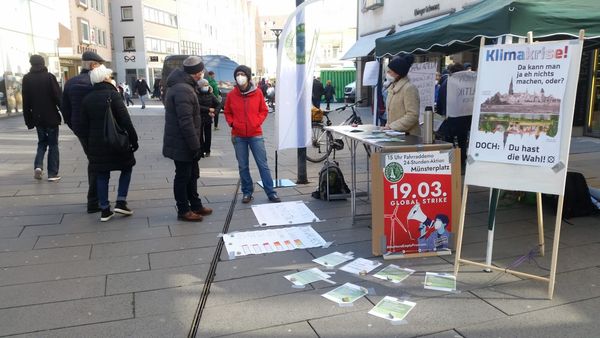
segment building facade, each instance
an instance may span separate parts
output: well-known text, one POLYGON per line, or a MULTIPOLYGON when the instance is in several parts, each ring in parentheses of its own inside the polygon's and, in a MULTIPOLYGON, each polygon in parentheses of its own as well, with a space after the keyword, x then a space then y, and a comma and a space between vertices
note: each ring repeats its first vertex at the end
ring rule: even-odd
POLYGON ((29 57, 34 54, 39 54, 45 57, 48 69, 60 79, 60 69, 58 61, 58 47, 57 43, 59 35, 57 16, 57 9, 59 0, 13 0, 2 2, 2 9, 0 13, 0 116, 22 112, 21 79, 30 69, 29 57))

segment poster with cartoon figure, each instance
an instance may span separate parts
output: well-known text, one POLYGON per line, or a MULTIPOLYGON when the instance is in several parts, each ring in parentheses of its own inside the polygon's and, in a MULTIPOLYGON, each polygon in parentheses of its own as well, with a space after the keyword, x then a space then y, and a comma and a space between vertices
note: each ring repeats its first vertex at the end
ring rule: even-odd
POLYGON ((384 231, 386 238, 386 251, 390 253, 415 253, 448 250, 451 237, 452 226, 451 222, 452 216, 452 184, 450 151, 430 151, 420 152, 386 153, 383 159, 384 221, 384 231))
POLYGON ((572 57, 577 57, 577 53, 573 52, 569 41, 539 42, 532 44, 497 45, 484 46, 481 50, 482 55, 479 67, 479 72, 470 137, 469 154, 475 161, 498 162, 543 167, 552 167, 558 163, 560 155, 560 130, 561 116, 565 114, 563 106, 569 69, 572 57))

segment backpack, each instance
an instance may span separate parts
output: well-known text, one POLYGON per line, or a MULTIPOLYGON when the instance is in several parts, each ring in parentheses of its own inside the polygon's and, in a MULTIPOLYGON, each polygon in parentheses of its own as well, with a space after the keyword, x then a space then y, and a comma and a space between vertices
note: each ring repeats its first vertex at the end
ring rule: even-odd
POLYGON ((312 197, 317 199, 328 200, 329 198, 327 191, 327 180, 329 180, 329 194, 333 195, 338 194, 346 194, 350 193, 350 190, 346 183, 344 179, 343 174, 339 167, 339 164, 335 161, 330 162, 326 160, 323 166, 319 173, 319 181, 317 190, 312 193, 312 197))
POLYGON ((568 219, 574 217, 579 217, 592 215, 596 211, 596 207, 592 202, 590 192, 584 176, 580 173, 576 172, 567 172, 567 175, 564 194, 563 211, 563 218, 568 219))

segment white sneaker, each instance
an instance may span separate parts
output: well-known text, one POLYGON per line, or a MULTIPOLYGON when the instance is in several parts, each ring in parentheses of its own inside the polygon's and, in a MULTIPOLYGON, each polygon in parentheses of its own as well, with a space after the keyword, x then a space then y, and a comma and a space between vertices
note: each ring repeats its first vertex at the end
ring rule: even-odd
POLYGON ((40 180, 42 179, 43 171, 41 168, 35 168, 34 173, 34 178, 40 180))
POLYGON ((48 180, 50 182, 55 182, 60 180, 61 178, 61 176, 60 176, 56 175, 58 176, 48 177, 47 181, 48 180))

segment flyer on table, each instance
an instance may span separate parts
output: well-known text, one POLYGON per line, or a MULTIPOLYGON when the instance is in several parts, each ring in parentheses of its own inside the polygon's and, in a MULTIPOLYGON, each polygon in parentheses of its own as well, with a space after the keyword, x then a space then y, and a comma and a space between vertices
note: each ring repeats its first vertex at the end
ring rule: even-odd
POLYGON ((571 41, 558 41, 556 42, 537 42, 533 44, 494 45, 483 47, 480 51, 479 72, 470 137, 469 153, 474 160, 527 165, 543 167, 551 167, 558 163, 560 152, 560 132, 561 116, 564 116, 563 102, 571 57, 576 57, 575 53, 570 53, 571 41))
POLYGON ((429 151, 420 152, 386 153, 383 158, 384 220, 384 230, 386 238, 387 252, 413 253, 449 250, 452 229, 451 176, 450 151, 429 151))

